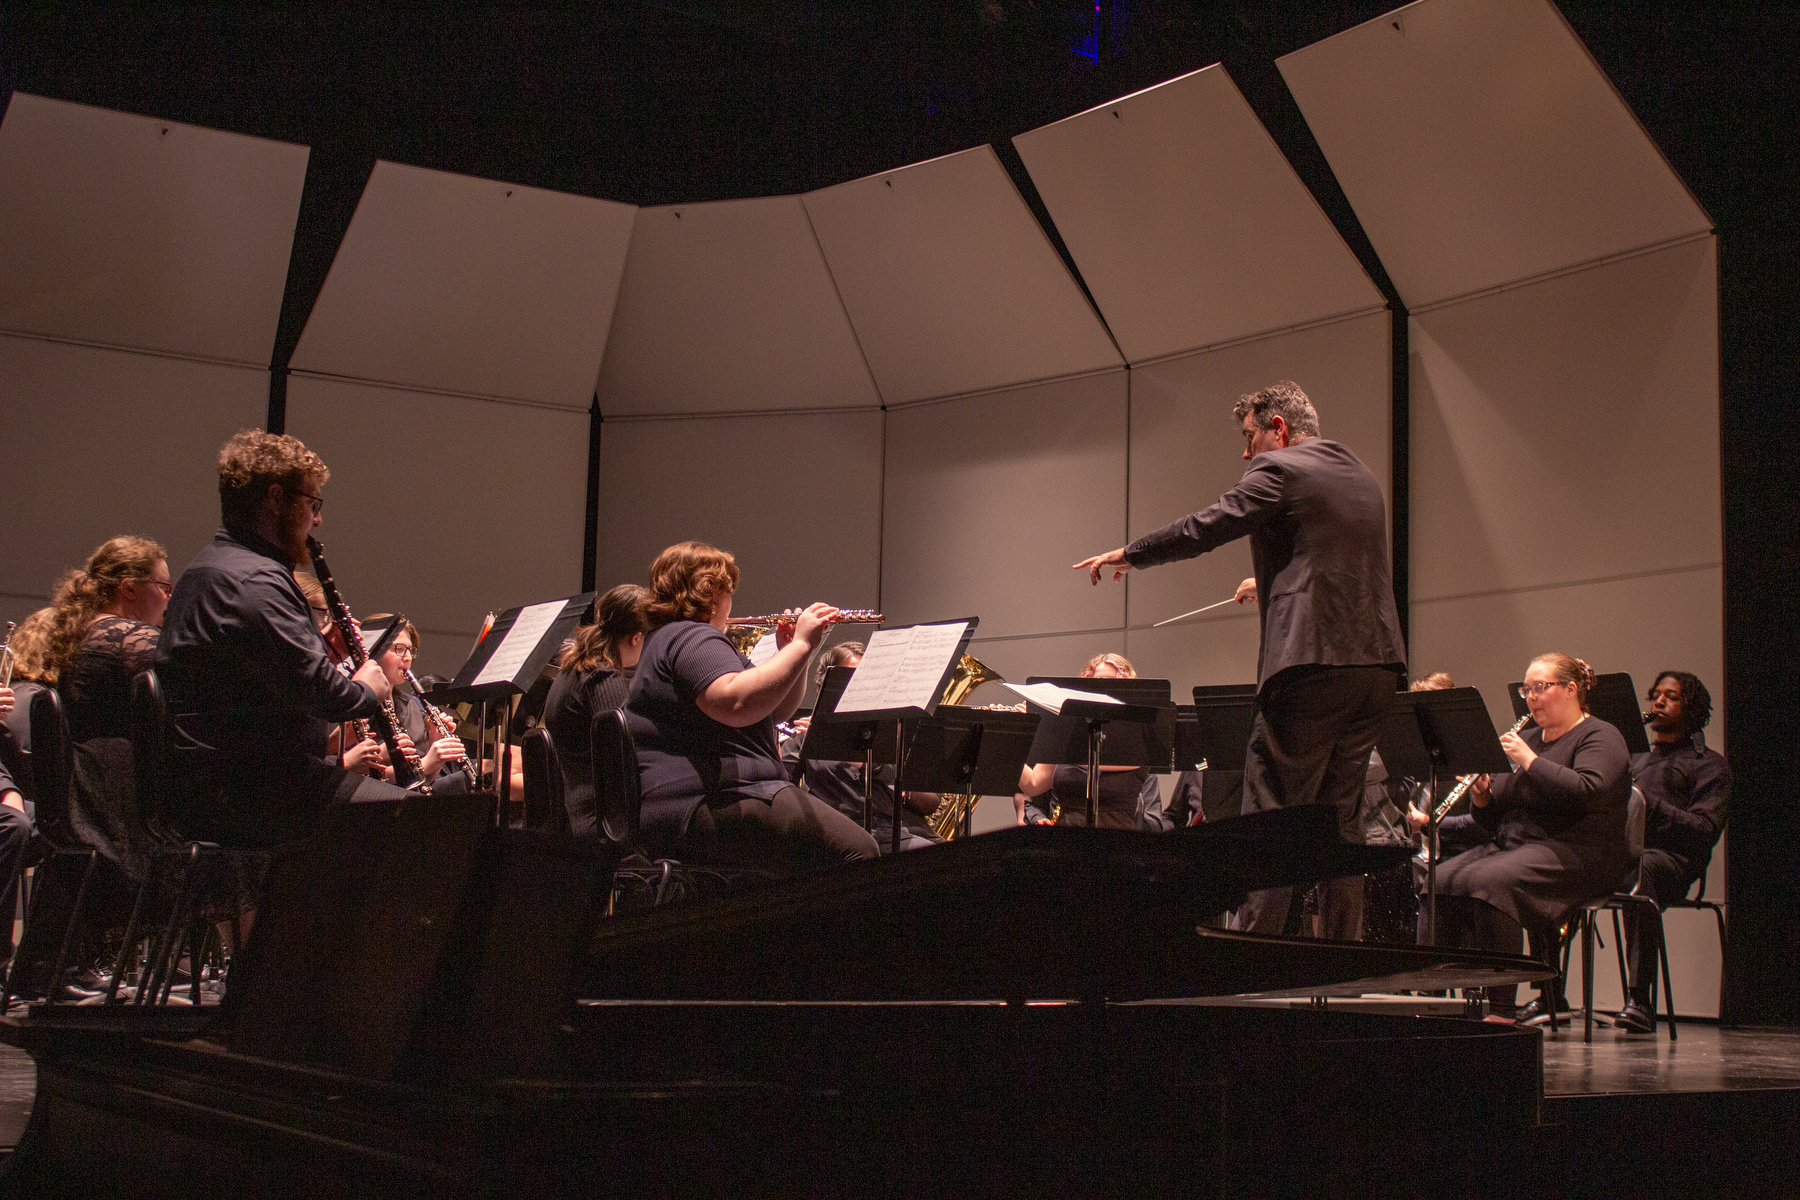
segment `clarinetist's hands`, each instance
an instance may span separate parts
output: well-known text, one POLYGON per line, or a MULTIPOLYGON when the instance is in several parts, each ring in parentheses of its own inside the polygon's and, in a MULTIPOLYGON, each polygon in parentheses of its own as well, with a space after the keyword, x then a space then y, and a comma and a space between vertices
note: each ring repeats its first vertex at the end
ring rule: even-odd
POLYGON ((1258 599, 1256 582, 1253 576, 1242 581, 1236 591, 1234 598, 1240 605, 1258 599))
POLYGON ((1409 802, 1405 817, 1410 827, 1415 830, 1422 830, 1429 821, 1429 815, 1418 808, 1416 804, 1409 802))
POLYGON ((434 778, 446 764, 458 764, 466 760, 467 754, 466 748, 460 738, 450 736, 440 738, 431 743, 421 760, 422 771, 427 778, 434 778))
POLYGON ((351 677, 354 681, 366 684, 373 690, 381 701, 385 702, 391 699, 392 687, 378 661, 368 660, 351 677))
POLYGON ((1538 755, 1517 733, 1507 732, 1500 735, 1500 744, 1502 749, 1520 771, 1527 770, 1538 755))
POLYGON ((1089 571, 1091 584, 1097 586, 1101 579, 1102 570, 1111 568, 1114 581, 1122 580, 1132 566, 1125 558, 1125 548, 1121 547, 1103 554, 1086 559, 1073 565, 1073 569, 1089 571))
POLYGON ((367 738, 347 749, 341 757, 341 766, 348 772, 366 774, 371 774, 379 769, 384 751, 379 742, 373 738, 367 738))
MULTIPOLYGON (((790 640, 799 641, 806 646, 809 652, 816 651, 823 638, 826 627, 840 615, 840 609, 824 603, 814 603, 798 614, 790 640)), ((777 625, 778 647, 787 644, 779 641, 782 626, 777 625)))

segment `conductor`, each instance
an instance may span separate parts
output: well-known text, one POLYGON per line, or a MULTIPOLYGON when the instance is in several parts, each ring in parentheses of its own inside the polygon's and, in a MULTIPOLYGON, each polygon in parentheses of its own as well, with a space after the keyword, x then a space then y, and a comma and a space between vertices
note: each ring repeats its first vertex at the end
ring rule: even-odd
MULTIPOLYGON (((1348 447, 1320 436, 1316 408, 1297 384, 1285 380, 1239 398, 1234 409, 1245 439, 1244 459, 1250 463, 1240 481, 1213 505, 1163 527, 1125 546, 1074 564, 1097 585, 1104 570, 1120 581, 1128 570, 1192 558, 1241 537, 1250 537, 1260 621, 1258 710, 1245 762, 1245 813, 1314 802, 1335 807, 1343 839, 1360 844, 1359 803, 1370 752, 1406 658, 1392 591, 1383 496, 1374 477, 1348 447)), ((1292 889, 1255 891, 1237 911, 1236 929, 1279 934, 1286 920, 1292 889)))

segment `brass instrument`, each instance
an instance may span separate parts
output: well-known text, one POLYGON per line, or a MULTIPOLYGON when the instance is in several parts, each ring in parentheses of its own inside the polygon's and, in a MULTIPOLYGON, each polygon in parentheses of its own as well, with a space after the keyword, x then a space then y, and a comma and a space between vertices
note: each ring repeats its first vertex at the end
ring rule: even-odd
MULTIPOLYGON (((425 690, 410 668, 404 668, 404 676, 414 690, 414 697, 421 706, 428 728, 435 730, 434 738, 456 738, 456 723, 445 713, 424 697, 425 690)), ((467 759, 465 747, 465 757, 462 763, 470 778, 470 791, 479 790, 479 780, 473 763, 467 759)))
MULTIPOLYGON (((782 626, 794 627, 800 614, 799 609, 782 613, 728 619, 726 635, 735 650, 747 657, 764 635, 782 626)), ((859 623, 880 624, 884 619, 883 614, 865 609, 842 610, 829 624, 859 623)))
POLYGON ((10 647, 10 640, 16 628, 16 622, 8 621, 5 627, 4 641, 0 641, 0 687, 9 687, 14 668, 15 657, 10 647))
MULTIPOLYGON (((964 654, 954 668, 939 700, 939 706, 949 705, 958 706, 979 687, 990 682, 1004 682, 1003 677, 972 656, 964 654)), ((973 794, 942 793, 937 806, 927 819, 936 836, 948 841, 961 835, 969 812, 980 797, 973 794)), ((1010 705, 987 706, 999 710, 1014 710, 1010 705)))
MULTIPOLYGON (((1433 823, 1441 822, 1455 804, 1472 785, 1477 776, 1471 775, 1463 778, 1434 810, 1431 819, 1433 823)), ((1508 730, 1509 734, 1516 734, 1532 719, 1529 714, 1519 718, 1508 730)))
MULTIPOLYGON (((331 617, 343 640, 354 670, 359 669, 368 661, 367 651, 350 611, 336 588, 335 582, 323 558, 322 544, 308 536, 307 545, 315 573, 323 590, 331 617)), ((429 794, 429 783, 423 780, 419 755, 405 751, 399 741, 399 721, 391 702, 386 700, 368 722, 388 751, 396 785, 429 794)))

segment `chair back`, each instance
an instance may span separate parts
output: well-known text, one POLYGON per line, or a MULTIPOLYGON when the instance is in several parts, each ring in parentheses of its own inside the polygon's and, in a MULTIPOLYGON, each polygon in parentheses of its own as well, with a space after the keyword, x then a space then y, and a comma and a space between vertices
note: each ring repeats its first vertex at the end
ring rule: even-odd
POLYGON ((525 828, 566 831, 568 826, 563 772, 552 735, 547 728, 539 727, 526 733, 521 741, 525 828))
POLYGON ((166 839, 173 838, 169 825, 170 749, 169 724, 166 702, 159 680, 154 671, 144 671, 133 677, 130 697, 129 726, 135 789, 140 817, 156 836, 166 839))
POLYGON ((1646 813, 1646 801, 1640 790, 1634 785, 1631 789, 1628 803, 1626 832, 1628 848, 1631 861, 1634 866, 1641 858, 1645 843, 1646 813))
POLYGON ((591 749, 596 795, 596 827, 600 836, 613 843, 634 843, 638 837, 641 800, 638 762, 634 743, 622 711, 609 710, 596 715, 591 726, 591 749))
POLYGON ((74 763, 73 748, 59 693, 53 688, 46 688, 32 697, 30 711, 33 783, 36 793, 35 825, 40 832, 57 847, 75 846, 79 841, 70 823, 70 799, 74 763))

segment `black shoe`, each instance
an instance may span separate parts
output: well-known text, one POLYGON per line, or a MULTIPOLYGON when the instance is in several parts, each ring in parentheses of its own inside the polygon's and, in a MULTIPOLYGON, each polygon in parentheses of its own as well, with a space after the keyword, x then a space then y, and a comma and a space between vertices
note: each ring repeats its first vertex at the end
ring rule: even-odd
POLYGON ((1633 1000, 1613 1018, 1614 1027, 1630 1033, 1647 1034, 1654 1033, 1656 1019, 1654 1011, 1633 1000))
MULTIPOLYGON (((1519 1010, 1518 1019, 1520 1024, 1547 1025, 1550 1019, 1550 1011, 1541 995, 1519 1010)), ((1556 1012, 1560 1018, 1566 1019, 1572 1011, 1564 998, 1558 997, 1556 1004, 1556 1012)))

